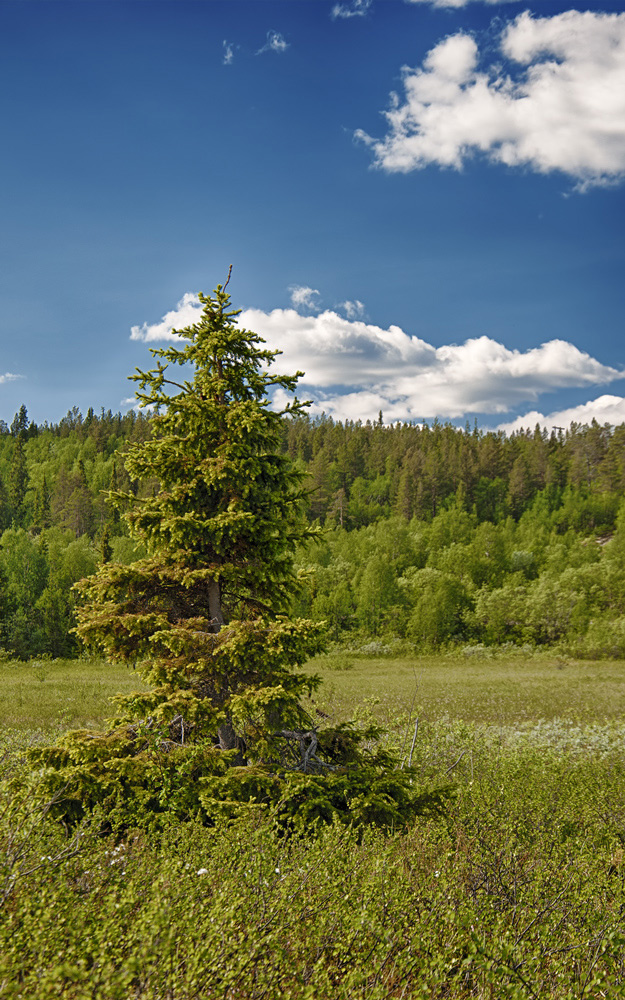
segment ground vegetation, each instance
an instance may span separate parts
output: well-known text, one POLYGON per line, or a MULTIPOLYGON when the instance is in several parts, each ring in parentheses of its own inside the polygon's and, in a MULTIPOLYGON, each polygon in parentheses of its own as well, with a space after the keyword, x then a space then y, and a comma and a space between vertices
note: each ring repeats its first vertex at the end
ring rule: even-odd
MULTIPOLYGON (((457 792, 445 823, 424 817, 406 831, 387 834, 371 826, 360 835, 341 824, 327 826, 314 838, 283 838, 260 812, 246 814, 236 829, 173 822, 159 832, 108 836, 86 821, 68 838, 37 799, 39 776, 33 776, 27 754, 59 724, 52 707, 61 676, 94 689, 89 707, 93 726, 109 711, 104 688, 94 701, 104 667, 96 662, 5 663, 2 686, 12 673, 23 682, 30 727, 1 728, 0 769, 5 782, 19 783, 20 795, 0 786, 0 992, 11 1000, 26 996, 98 1000, 163 1000, 168 996, 196 1000, 209 994, 218 1000, 328 996, 374 1000, 403 996, 460 1000, 511 997, 517 1000, 584 1000, 625 996, 624 940, 622 927, 625 728, 622 719, 623 661, 603 664, 509 651, 395 661, 388 657, 325 655, 310 666, 326 679, 314 700, 333 720, 376 712, 395 719, 387 739, 411 758, 420 780, 453 779, 457 792), (377 704, 368 696, 381 672, 377 704)), ((121 685, 128 671, 119 665, 113 681, 121 685)))

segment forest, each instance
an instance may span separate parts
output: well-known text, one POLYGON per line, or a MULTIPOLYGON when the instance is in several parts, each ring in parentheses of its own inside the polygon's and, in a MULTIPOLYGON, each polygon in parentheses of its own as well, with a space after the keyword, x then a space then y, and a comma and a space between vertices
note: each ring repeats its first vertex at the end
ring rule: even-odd
MULTIPOLYGON (((328 623, 329 634, 337 646, 406 652, 499 646, 552 646, 585 658, 625 656, 625 502, 625 426, 573 425, 548 434, 538 427, 510 434, 438 423, 385 425, 382 414, 366 423, 300 416, 283 422, 282 449, 307 476, 307 518, 319 530, 316 538, 301 547, 296 558, 302 587, 294 599, 298 613, 328 623)), ((149 497, 160 490, 156 479, 132 480, 123 460, 128 446, 150 438, 150 416, 132 409, 125 414, 72 408, 59 423, 34 424, 23 405, 10 425, 0 422, 0 646, 10 657, 72 657, 81 652, 75 633, 73 585, 107 561, 128 564, 145 554, 141 542, 130 539, 121 508, 110 503, 109 491, 149 497)))

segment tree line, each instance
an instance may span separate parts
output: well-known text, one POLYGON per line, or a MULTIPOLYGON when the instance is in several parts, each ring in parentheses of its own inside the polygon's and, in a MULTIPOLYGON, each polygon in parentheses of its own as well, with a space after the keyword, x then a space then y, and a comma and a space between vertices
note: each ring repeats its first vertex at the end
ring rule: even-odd
MULTIPOLYGON (((308 522, 322 526, 321 540, 298 552, 298 564, 308 576, 300 610, 328 621, 335 640, 354 643, 385 637, 406 639, 420 649, 448 643, 569 642, 581 650, 620 650, 618 622, 625 590, 620 581, 620 507, 625 488, 625 426, 575 425, 548 434, 539 428, 510 434, 438 423, 385 425, 380 417, 364 423, 300 416, 282 422, 282 449, 306 475, 306 503, 308 522)), ((141 544, 131 539, 120 511, 107 502, 107 491, 126 492, 140 499, 158 494, 159 481, 149 474, 135 480, 126 470, 125 449, 150 437, 150 416, 131 410, 125 414, 72 408, 58 424, 35 425, 23 405, 9 425, 0 421, 0 645, 14 656, 75 655, 73 584, 107 561, 128 564, 145 553, 141 544)))

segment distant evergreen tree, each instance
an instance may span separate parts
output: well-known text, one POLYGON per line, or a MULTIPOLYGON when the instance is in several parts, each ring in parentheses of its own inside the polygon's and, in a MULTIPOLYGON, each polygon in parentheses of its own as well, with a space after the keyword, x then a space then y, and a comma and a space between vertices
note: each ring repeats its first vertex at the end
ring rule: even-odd
POLYGON ((15 415, 10 428, 12 436, 16 438, 21 435, 23 437, 28 429, 29 423, 26 405, 22 404, 19 410, 15 415))
POLYGON ((110 541, 110 531, 108 523, 103 529, 100 542, 100 559, 103 564, 110 562, 113 554, 113 550, 110 541))
POLYGON ((29 483, 25 450, 25 433, 21 431, 15 441, 8 482, 8 497, 12 518, 16 524, 21 524, 24 517, 24 503, 29 483))

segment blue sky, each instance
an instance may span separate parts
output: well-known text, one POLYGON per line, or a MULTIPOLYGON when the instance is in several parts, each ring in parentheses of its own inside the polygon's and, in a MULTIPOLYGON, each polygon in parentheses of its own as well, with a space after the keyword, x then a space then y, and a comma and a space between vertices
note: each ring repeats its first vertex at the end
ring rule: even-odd
POLYGON ((36 421, 58 421, 71 406, 127 410, 133 392, 125 376, 150 363, 149 346, 160 346, 197 313, 194 293, 211 290, 233 268, 230 290, 245 323, 283 351, 283 370, 305 369, 303 395, 314 400, 313 412, 353 419, 444 420, 512 429, 524 423, 625 422, 625 225, 625 4, 446 0, 211 0, 204 2, 0 0, 0 348, 0 417, 8 422, 22 402, 36 421))

